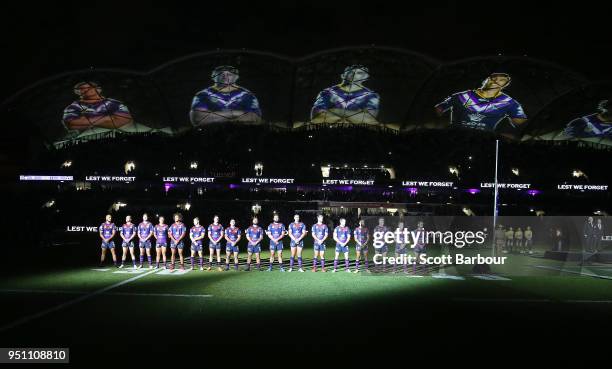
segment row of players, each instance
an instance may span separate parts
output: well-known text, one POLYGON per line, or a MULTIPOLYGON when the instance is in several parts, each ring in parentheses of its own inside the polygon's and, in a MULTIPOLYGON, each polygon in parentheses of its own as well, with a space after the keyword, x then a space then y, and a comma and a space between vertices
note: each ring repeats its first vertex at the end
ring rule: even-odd
MULTIPOLYGON (((206 228, 200 224, 199 218, 193 218, 193 226, 188 232, 181 215, 178 213, 174 215, 174 223, 170 225, 165 224, 163 215, 159 217, 159 223, 155 225, 148 221, 148 214, 143 214, 141 223, 137 226, 132 223, 131 216, 126 216, 126 224, 117 228, 112 221, 112 217, 109 213, 99 228, 99 234, 102 241, 100 265, 104 263, 107 250, 110 250, 115 266, 123 269, 129 249, 134 268, 142 268, 146 252, 149 269, 160 268, 160 258, 163 262, 163 268, 167 270, 167 247, 171 252, 170 271, 174 270, 177 253, 179 258, 180 269, 184 271, 184 239, 188 236, 191 241, 191 266, 195 269, 194 259, 198 254, 200 270, 204 270, 203 241, 207 235, 209 239, 209 258, 207 270, 212 270, 215 253, 218 271, 229 270, 232 257, 234 262, 234 268, 238 270, 238 243, 242 238, 242 232, 236 225, 235 219, 231 219, 229 227, 225 228, 220 224, 218 216, 214 216, 213 223, 206 228), (121 264, 118 263, 113 239, 118 231, 122 241, 123 252, 121 264), (226 254, 225 269, 221 267, 221 240, 226 241, 225 248, 226 254), (138 245, 140 249, 140 264, 136 264, 134 237, 138 237, 138 245), (151 252, 153 238, 155 239, 156 261, 153 267, 151 252)), ((261 243, 265 234, 269 238, 270 262, 268 269, 270 272, 276 255, 280 269, 284 273, 282 253, 283 249, 283 237, 289 235, 291 254, 288 272, 292 271, 297 257, 298 272, 304 272, 302 261, 302 252, 307 231, 305 224, 300 221, 300 216, 296 214, 287 231, 284 224, 280 223, 278 214, 273 216, 273 221, 265 230, 258 225, 258 218, 254 217, 251 224, 244 233, 248 242, 246 266, 246 271, 250 271, 253 255, 255 258, 257 271, 261 269, 261 243)), ((348 244, 352 237, 355 241, 356 256, 354 273, 360 272, 360 261, 363 254, 366 272, 369 270, 368 245, 370 234, 362 219, 352 232, 346 224, 346 219, 342 218, 339 226, 335 227, 332 237, 336 244, 333 273, 338 270, 339 255, 343 253, 345 264, 345 271, 350 272, 349 263, 349 249, 348 244)), ((311 229, 314 247, 312 271, 316 272, 319 264, 322 272, 326 272, 324 255, 329 234, 328 226, 323 223, 323 215, 319 214, 316 222, 311 229)), ((396 256, 407 253, 407 245, 397 244, 395 252, 396 256)), ((382 217, 374 232, 388 232, 382 217)), ((388 251, 386 245, 374 249, 385 258, 388 251)), ((425 253, 425 245, 421 244, 413 249, 418 255, 425 253)))
POLYGON ((510 227, 504 230, 502 225, 498 225, 495 234, 496 245, 498 253, 501 249, 505 253, 511 253, 515 250, 518 250, 521 254, 526 253, 533 254, 533 232, 529 226, 523 231, 521 227, 518 227, 514 230, 510 227))

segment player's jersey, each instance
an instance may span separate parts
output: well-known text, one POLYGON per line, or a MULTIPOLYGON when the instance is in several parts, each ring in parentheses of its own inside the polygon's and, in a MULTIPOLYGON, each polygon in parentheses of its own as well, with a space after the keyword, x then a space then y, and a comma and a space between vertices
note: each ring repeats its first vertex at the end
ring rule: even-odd
POLYGON ((514 234, 514 238, 517 239, 522 239, 523 237, 523 232, 521 231, 516 231, 514 234))
POLYGON ((582 138, 599 137, 612 138, 612 122, 600 119, 598 114, 593 114, 572 120, 566 127, 564 131, 564 135, 576 138, 582 138))
MULTIPOLYGON (((312 226, 311 230, 313 235, 316 236, 316 239, 320 240, 327 236, 329 232, 329 230, 326 224, 321 224, 317 223, 312 226)), ((319 244, 319 242, 315 240, 315 244, 319 244)))
MULTIPOLYGON (((197 225, 199 226, 195 226, 191 227, 190 232, 190 238, 196 238, 200 237, 205 234, 205 228, 201 225, 197 225)), ((202 245, 202 239, 198 240, 191 242, 195 245, 202 245)))
POLYGON ((122 234, 125 239, 128 239, 134 235, 136 231, 136 226, 132 223, 125 223, 120 229, 121 236, 122 234))
POLYGON ((138 226, 138 232, 139 236, 143 239, 147 237, 153 232, 154 228, 153 224, 147 221, 148 222, 141 222, 138 226))
POLYGON ((414 247, 418 248, 422 248, 426 246, 426 232, 424 228, 417 228, 414 232, 416 239, 413 241, 415 242, 414 247))
POLYGON ((179 238, 185 234, 186 230, 186 226, 181 222, 176 222, 171 226, 170 227, 169 231, 172 235, 172 236, 175 240, 179 240, 179 238))
POLYGON ((67 123, 82 117, 86 117, 90 121, 92 125, 96 125, 96 121, 103 117, 115 115, 130 115, 128 108, 122 102, 109 98, 104 98, 98 101, 90 103, 81 101, 75 101, 64 109, 63 117, 63 121, 67 123))
POLYGON ((284 234, 285 230, 286 230, 284 224, 280 223, 278 223, 272 222, 268 227, 268 231, 272 237, 277 238, 284 234))
POLYGON ((336 109, 350 111, 357 111, 366 110, 375 117, 378 113, 380 99, 378 94, 365 87, 355 91, 349 92, 339 85, 336 85, 325 89, 319 93, 311 110, 311 119, 320 113, 332 109, 336 109))
POLYGON ((223 236, 224 232, 224 227, 220 224, 215 224, 213 223, 208 226, 209 237, 212 243, 219 243, 223 236))
POLYGON ((530 240, 532 239, 533 235, 532 231, 530 230, 526 230, 524 233, 524 235, 525 239, 530 240))
POLYGON ((209 111, 213 112, 230 111, 240 111, 254 113, 259 116, 262 115, 258 101, 254 94, 242 87, 235 85, 235 90, 228 92, 222 92, 214 86, 210 87, 198 92, 193 99, 191 109, 193 111, 209 111))
POLYGON ((226 237, 230 240, 232 244, 235 244, 241 234, 241 230, 237 227, 231 227, 231 226, 225 229, 225 233, 226 237))
MULTIPOLYGON (((263 235, 263 228, 257 225, 251 225, 248 229, 247 227, 246 233, 251 240, 259 240, 263 235)), ((257 244, 250 241, 249 241, 248 245, 255 245, 257 244)))
POLYGON ((344 243, 350 238, 351 231, 349 227, 345 226, 337 226, 334 230, 334 234, 336 237, 339 242, 344 243))
POLYGON ((293 237, 297 238, 301 237, 306 228, 305 224, 301 222, 296 223, 292 222, 289 226, 289 231, 293 236, 293 237))
POLYGON ((512 231, 506 231, 506 239, 513 239, 514 237, 514 232, 512 231))
MULTIPOLYGON (((375 234, 379 233, 383 235, 381 237, 384 241, 384 235, 388 230, 388 228, 387 227, 383 225, 383 226, 378 225, 374 228, 373 233, 375 234)), ((377 247, 377 248, 381 248, 384 247, 384 244, 377 247)), ((376 243, 375 241, 375 243, 374 242, 376 248, 376 243)))
POLYGON ((358 240, 361 245, 363 245, 369 237, 369 232, 368 228, 360 226, 356 228, 355 228, 353 232, 353 236, 357 242, 358 240))
POLYGON ((115 224, 113 223, 112 223, 105 222, 100 225, 99 230, 100 234, 106 239, 107 239, 112 236, 113 232, 116 228, 115 224))
POLYGON ((451 110, 451 124, 476 129, 493 131, 501 121, 507 118, 513 118, 528 119, 522 107, 518 102, 506 94, 502 93, 495 97, 491 98, 487 98, 480 96, 474 89, 456 93, 448 97, 436 106, 436 109, 443 113, 451 110))
POLYGON ((166 224, 160 225, 162 224, 157 224, 155 227, 155 235, 158 243, 167 243, 168 235, 168 225, 166 224))

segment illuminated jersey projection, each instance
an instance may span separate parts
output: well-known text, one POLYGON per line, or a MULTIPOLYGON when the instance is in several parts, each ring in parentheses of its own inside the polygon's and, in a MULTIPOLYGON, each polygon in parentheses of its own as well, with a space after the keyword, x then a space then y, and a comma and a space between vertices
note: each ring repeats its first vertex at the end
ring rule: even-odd
POLYGON ((63 122, 66 128, 71 131, 82 132, 96 128, 107 129, 118 129, 133 123, 133 119, 127 107, 120 101, 101 96, 102 89, 95 82, 81 82, 74 86, 74 92, 79 96, 79 100, 76 100, 64 109, 63 118, 63 122))
POLYGON ((380 98, 378 94, 362 85, 369 77, 369 73, 366 67, 358 65, 354 65, 345 68, 345 72, 341 75, 342 81, 340 84, 325 89, 319 93, 311 110, 311 123, 378 123, 376 118, 378 114, 380 98))
POLYGON ((494 73, 485 80, 480 88, 456 93, 448 97, 443 101, 435 106, 437 113, 440 115, 450 111, 450 123, 453 125, 482 130, 493 131, 497 128, 498 124, 506 119, 510 119, 511 125, 515 128, 526 121, 527 117, 521 105, 511 97, 501 91, 510 84, 510 78, 507 74, 499 73, 494 73))
POLYGON ((589 138, 600 137, 612 139, 612 113, 608 109, 610 99, 599 101, 598 108, 599 112, 595 113, 572 120, 566 127, 562 134, 566 138, 589 138))
POLYGON ((230 66, 221 66, 214 69, 211 76, 214 85, 198 92, 193 99, 191 107, 190 118, 193 125, 198 126, 209 123, 215 123, 235 121, 240 122, 259 122, 262 115, 257 98, 248 90, 236 84, 239 76, 238 69, 230 66))

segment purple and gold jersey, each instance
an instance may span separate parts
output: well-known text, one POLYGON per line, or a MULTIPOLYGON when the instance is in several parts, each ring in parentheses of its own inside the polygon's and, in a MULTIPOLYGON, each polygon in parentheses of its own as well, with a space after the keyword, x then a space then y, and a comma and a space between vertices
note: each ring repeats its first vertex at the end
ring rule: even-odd
POLYGON ((208 226, 209 237, 211 242, 216 243, 220 242, 221 238, 222 238, 224 233, 224 229, 222 225, 220 224, 215 224, 213 223, 208 226))
POLYGON ((572 120, 566 127, 563 133, 568 136, 576 138, 586 138, 597 137, 612 138, 612 122, 608 121, 603 121, 597 113, 572 120))
POLYGON ((168 235, 168 225, 166 224, 160 225, 162 224, 157 224, 154 229, 156 238, 157 239, 157 243, 161 244, 165 244, 167 243, 168 235))
POLYGON ((378 113, 380 99, 378 94, 369 89, 364 87, 358 90, 349 92, 340 85, 336 85, 325 89, 319 93, 311 110, 311 119, 320 113, 332 109, 336 109, 350 111, 359 111, 366 110, 375 117, 378 113))
MULTIPOLYGON (((282 234, 283 235, 286 230, 285 226, 281 223, 277 223, 273 222, 272 224, 271 222, 267 229, 271 236, 275 238, 279 238, 282 234)), ((273 242, 272 239, 271 242, 273 242)))
POLYGON ((135 234, 136 230, 136 226, 132 223, 126 223, 120 228, 120 232, 122 236, 126 239, 129 239, 135 234))
POLYGON ((110 238, 115 230, 116 228, 115 224, 113 223, 112 223, 105 222, 100 225, 99 229, 99 233, 106 239, 110 238))
POLYGON ((108 98, 104 98, 96 102, 91 103, 80 101, 75 101, 64 109, 63 117, 63 121, 67 123, 72 121, 81 117, 86 117, 94 126, 96 121, 103 117, 114 115, 120 115, 129 116, 130 113, 127 107, 122 102, 108 98))
POLYGON ((169 231, 172 235, 172 236, 175 240, 179 240, 179 238, 185 234, 186 230, 186 226, 181 222, 176 222, 170 226, 169 231))
POLYGON ((140 237, 140 238, 145 239, 151 234, 153 233, 154 228, 153 224, 147 221, 148 222, 141 222, 138 226, 138 233, 140 237))
POLYGON ((289 224, 289 230, 293 236, 293 237, 297 238, 301 237, 305 229, 306 228, 304 223, 300 222, 297 223, 293 222, 289 224))
MULTIPOLYGON (((246 233, 251 240, 260 240, 261 237, 262 239, 263 233, 263 228, 262 228, 257 225, 251 225, 246 231, 246 233)), ((253 242, 249 241, 248 245, 256 245, 256 243, 251 243, 253 242)))
POLYGON ((208 111, 212 112, 231 111, 241 111, 247 113, 254 113, 261 117, 261 112, 258 100, 250 91, 242 87, 234 85, 235 90, 228 92, 222 92, 214 86, 210 87, 198 92, 193 99, 191 109, 193 111, 208 111))
POLYGON ((506 94, 502 93, 495 97, 491 98, 487 98, 480 96, 474 89, 456 93, 448 97, 443 101, 434 107, 441 113, 451 111, 451 124, 476 129, 493 131, 501 121, 507 118, 513 118, 528 119, 522 107, 518 102, 506 94))
MULTIPOLYGON (((326 236, 327 236, 329 231, 327 225, 325 224, 321 224, 317 223, 312 226, 311 230, 313 235, 316 236, 316 239, 321 240, 326 236)), ((315 244, 321 244, 316 240, 314 240, 315 244)))
POLYGON ((237 227, 234 226, 234 227, 231 226, 225 229, 225 234, 232 244, 235 244, 238 238, 241 234, 241 230, 237 227))
POLYGON ((337 226, 334 230, 334 235, 336 236, 337 240, 341 242, 341 243, 345 243, 350 237, 351 232, 349 227, 345 226, 337 226))
MULTIPOLYGON (((190 232, 190 237, 192 238, 196 238, 200 237, 205 234, 205 228, 201 225, 197 225, 199 226, 195 226, 191 227, 190 232)), ((192 241, 192 244, 197 245, 202 245, 202 239, 198 239, 200 240, 192 241)))
POLYGON ((369 232, 368 228, 359 226, 360 227, 355 228, 353 232, 353 235, 356 241, 360 241, 358 242, 363 245, 369 238, 369 232))

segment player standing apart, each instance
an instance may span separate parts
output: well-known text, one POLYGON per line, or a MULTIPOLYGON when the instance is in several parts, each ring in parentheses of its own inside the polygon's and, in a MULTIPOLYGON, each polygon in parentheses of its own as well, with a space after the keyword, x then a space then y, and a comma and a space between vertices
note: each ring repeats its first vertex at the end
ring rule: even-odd
POLYGON ((122 269, 127 258, 128 247, 129 249, 133 264, 133 268, 136 269, 137 267, 134 249, 134 244, 133 240, 136 235, 136 227, 131 221, 131 216, 127 215, 126 218, 126 223, 121 227, 120 231, 120 235, 123 241, 122 244, 123 252, 122 257, 122 261, 120 267, 122 269))
POLYGON ((266 233, 270 240, 270 263, 267 271, 272 271, 275 253, 276 252, 278 256, 278 262, 280 267, 280 271, 284 272, 282 256, 283 244, 282 239, 287 233, 284 225, 279 222, 279 217, 276 213, 273 218, 273 222, 268 226, 266 233))
MULTIPOLYGON (((413 273, 416 273, 417 264, 420 264, 421 260, 426 254, 426 243, 425 239, 426 235, 426 232, 424 228, 424 224, 421 220, 417 224, 417 229, 415 230, 416 238, 414 246, 414 251, 416 260, 413 265, 413 273)), ((424 266, 427 268, 427 265, 424 266)))
POLYGON ((369 230, 365 226, 364 220, 359 220, 359 226, 354 229, 353 234, 353 238, 355 239, 356 247, 356 257, 355 262, 356 266, 355 273, 360 273, 360 258, 363 253, 365 265, 365 269, 368 273, 369 271, 368 248, 367 244, 369 240, 369 230))
POLYGON ((226 251, 226 265, 225 270, 228 271, 229 269, 230 259, 233 253, 234 263, 234 267, 236 271, 239 269, 239 263, 238 256, 239 252, 238 243, 241 239, 241 230, 235 226, 236 221, 231 218, 229 227, 225 229, 226 251))
POLYGON ((523 232, 521 228, 519 226, 514 233, 515 244, 514 244, 517 250, 522 254, 526 251, 523 250, 523 232))
MULTIPOLYGON (((397 227, 398 237, 395 244, 395 257, 397 261, 401 256, 403 261, 403 269, 404 273, 407 273, 407 264, 405 260, 407 253, 407 247, 406 247, 408 240, 404 239, 403 233, 405 228, 403 222, 399 222, 397 227)), ((393 273, 395 273, 397 264, 393 264, 393 273)))
POLYGON ((164 216, 159 217, 159 223, 155 227, 154 232, 154 236, 156 240, 156 264, 155 269, 159 268, 160 256, 163 256, 164 269, 168 268, 167 267, 167 254, 168 232, 168 225, 164 223, 164 216))
POLYGON ((115 247, 113 239, 116 233, 116 228, 115 224, 111 222, 113 217, 108 213, 105 218, 105 222, 100 225, 99 230, 99 234, 102 241, 101 244, 101 250, 100 267, 102 267, 106 257, 106 250, 109 249, 111 253, 114 265, 117 267, 117 259, 114 247, 115 247))
POLYGON ((190 230, 189 236, 191 240, 191 253, 190 257, 191 265, 191 269, 195 270, 194 258, 197 252, 199 258, 199 262, 200 270, 203 270, 203 253, 202 249, 203 239, 205 238, 206 234, 205 228, 201 225, 198 216, 193 219, 194 226, 190 230))
POLYGON ((307 233, 305 224, 300 221, 300 217, 297 213, 294 216, 294 222, 289 225, 289 236, 291 239, 290 246, 291 250, 290 265, 288 272, 292 272, 295 258, 296 254, 298 259, 298 272, 304 272, 302 265, 302 252, 304 244, 303 240, 306 236, 307 233))
POLYGON ((319 214, 317 217, 317 223, 313 225, 311 229, 313 240, 314 247, 313 266, 312 271, 315 272, 317 271, 317 258, 320 257, 320 264, 322 272, 326 272, 325 265, 325 260, 324 255, 326 246, 325 245, 325 240, 328 238, 329 232, 327 225, 323 223, 323 215, 319 214))
POLYGON ((256 267, 259 271, 261 262, 260 258, 261 248, 261 242, 263 239, 264 232, 262 228, 258 225, 258 218, 254 217, 252 220, 252 225, 246 230, 245 234, 248 241, 247 252, 247 266, 245 271, 250 271, 252 256, 255 253, 256 261, 256 267))
POLYGON ((524 233, 524 239, 525 237, 524 246, 525 250, 530 254, 533 254, 532 247, 533 249, 532 243, 533 233, 529 225, 527 227, 524 233))
POLYGON ((514 239, 514 232, 512 227, 509 227, 506 231, 506 251, 510 253, 514 252, 513 251, 514 239))
POLYGON ((184 261, 183 252, 184 242, 183 240, 186 234, 186 227, 182 221, 182 215, 178 213, 174 215, 174 224, 170 227, 169 232, 171 252, 171 261, 170 270, 173 271, 175 263, 175 257, 178 249, 180 268, 180 270, 184 270, 184 261))
POLYGON ((140 259, 139 268, 142 268, 144 260, 145 250, 147 257, 148 261, 149 269, 153 268, 152 262, 151 251, 151 238, 154 232, 154 226, 148 220, 148 216, 145 212, 142 217, 143 221, 138 225, 138 229, 139 247, 140 251, 139 258, 140 259))
POLYGON ((333 273, 337 272, 338 261, 340 252, 344 254, 345 264, 345 271, 350 273, 349 262, 349 249, 348 244, 350 240, 351 236, 351 232, 350 228, 346 226, 346 219, 342 218, 340 220, 340 225, 335 228, 333 234, 333 238, 336 242, 335 256, 334 261, 334 266, 333 273))
MULTIPOLYGON (((374 234, 381 234, 380 239, 381 237, 384 241, 384 235, 388 232, 388 228, 385 225, 385 223, 384 218, 380 217, 378 221, 378 225, 374 228, 374 234)), ((376 242, 374 246, 375 248, 375 254, 381 254, 383 258, 383 260, 387 257, 388 247, 385 242, 380 246, 377 247, 376 242)), ((386 264, 383 264, 383 272, 386 271, 386 264)))
POLYGON ((219 216, 215 215, 213 219, 213 223, 208 226, 209 248, 209 265, 206 270, 212 270, 213 256, 216 252, 216 256, 218 271, 224 271, 221 267, 221 240, 224 234, 224 230, 223 226, 219 222, 219 216))

